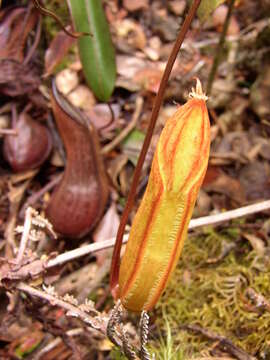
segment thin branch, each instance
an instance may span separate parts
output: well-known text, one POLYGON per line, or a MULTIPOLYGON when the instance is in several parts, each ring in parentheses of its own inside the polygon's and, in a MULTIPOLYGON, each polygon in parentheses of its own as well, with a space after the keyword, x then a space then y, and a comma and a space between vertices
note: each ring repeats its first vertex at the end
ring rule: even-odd
POLYGON ((221 347, 223 349, 239 360, 256 360, 256 358, 250 355, 244 351, 244 350, 237 346, 233 344, 233 342, 225 337, 214 333, 197 325, 185 325, 181 328, 188 330, 201 334, 207 338, 211 340, 216 341, 218 342, 217 346, 221 347))
POLYGON ((266 210, 270 210, 270 200, 260 202, 233 210, 217 214, 199 218, 190 220, 189 229, 193 229, 199 227, 209 225, 214 225, 223 222, 235 219, 241 217, 249 215, 266 210))
POLYGON ((108 153, 118 145, 131 131, 136 125, 139 117, 142 110, 143 104, 143 98, 141 97, 137 97, 136 102, 135 110, 131 120, 127 126, 120 132, 118 136, 117 136, 108 144, 102 148, 101 152, 102 154, 106 154, 108 153))
POLYGON ((47 292, 42 291, 27 284, 21 281, 16 287, 17 289, 26 293, 33 297, 36 297, 40 299, 44 300, 48 302, 54 306, 58 306, 62 308, 66 311, 68 316, 76 317, 80 319, 89 326, 96 330, 100 331, 104 334, 106 334, 106 330, 108 321, 108 317, 102 316, 93 308, 93 312, 99 315, 95 316, 90 316, 87 312, 80 309, 78 305, 74 305, 69 302, 64 300, 63 298, 59 298, 56 294, 51 294, 47 292))
MULTIPOLYGON (((49 260, 45 266, 46 268, 50 268, 56 266, 61 265, 67 262, 83 256, 109 248, 113 247, 115 243, 115 237, 113 237, 113 238, 95 243, 87 245, 81 247, 64 253, 59 255, 53 259, 49 260)), ((127 233, 124 237, 124 243, 126 243, 128 239, 129 235, 127 233)))
POLYGON ((227 32, 234 5, 235 1, 236 0, 231 0, 229 6, 228 12, 224 23, 222 31, 216 51, 213 64, 208 78, 207 90, 206 92, 208 96, 210 96, 214 79, 216 74, 221 57, 223 52, 224 44, 227 32))
MULTIPOLYGON (((84 322, 88 327, 100 332, 101 333, 106 336, 110 327, 110 323, 113 318, 113 326, 119 324, 119 344, 117 340, 116 345, 119 346, 128 359, 137 359, 136 352, 131 344, 128 336, 126 330, 120 322, 121 320, 121 310, 114 316, 113 311, 110 316, 98 312, 91 303, 87 302, 78 306, 77 300, 73 297, 67 294, 63 297, 59 297, 55 292, 53 287, 49 287, 43 291, 28 285, 23 282, 21 282, 16 285, 16 289, 21 291, 33 297, 37 297, 39 299, 44 300, 53 306, 57 306, 65 310, 67 316, 78 318, 84 322)), ((122 309, 121 305, 119 309, 122 309)))
POLYGON ((18 134, 18 133, 17 129, 0 129, 0 135, 6 135, 17 136, 18 134))
MULTIPOLYGON (((199 218, 191 220, 189 224, 189 230, 204 226, 210 225, 214 225, 241 217, 242 217, 270 209, 270 199, 265 201, 261 202, 229 211, 217 214, 199 218)), ((112 238, 107 240, 100 242, 84 246, 67 252, 57 256, 53 259, 49 260, 45 266, 47 268, 49 268, 60 265, 67 262, 89 254, 97 252, 101 250, 109 248, 114 246, 116 239, 112 238)), ((123 238, 123 243, 126 243, 128 240, 129 234, 125 234, 123 238)))

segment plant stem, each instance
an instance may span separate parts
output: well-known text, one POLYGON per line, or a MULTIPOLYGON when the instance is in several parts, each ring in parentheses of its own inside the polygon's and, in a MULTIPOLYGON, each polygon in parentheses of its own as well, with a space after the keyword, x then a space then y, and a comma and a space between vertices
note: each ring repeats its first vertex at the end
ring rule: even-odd
POLYGON ((110 281, 110 285, 113 296, 117 297, 116 291, 118 282, 120 263, 120 253, 123 240, 123 236, 130 212, 133 206, 136 194, 136 190, 140 177, 141 171, 152 136, 155 126, 159 111, 161 106, 168 81, 174 63, 187 32, 192 21, 200 4, 201 0, 194 0, 185 19, 182 27, 178 35, 175 43, 167 63, 154 104, 147 132, 137 165, 135 169, 130 191, 127 200, 125 208, 122 215, 116 239, 112 260, 110 281))
POLYGON ((218 45, 216 49, 215 57, 213 63, 208 79, 207 89, 206 93, 209 97, 210 96, 214 79, 217 71, 218 67, 223 51, 225 39, 228 29, 229 24, 233 9, 235 1, 236 0, 231 0, 229 6, 228 12, 226 16, 226 17, 220 37, 218 45))

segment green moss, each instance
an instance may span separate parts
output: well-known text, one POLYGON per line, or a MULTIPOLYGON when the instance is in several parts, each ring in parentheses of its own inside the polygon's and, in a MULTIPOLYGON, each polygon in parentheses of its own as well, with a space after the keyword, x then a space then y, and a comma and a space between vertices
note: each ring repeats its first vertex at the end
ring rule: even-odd
POLYGON ((164 339, 168 333, 168 325, 173 339, 174 354, 170 359, 178 359, 178 354, 181 348, 182 352, 180 359, 191 359, 202 352, 207 353, 213 343, 199 335, 194 334, 185 330, 181 330, 180 326, 187 324, 196 324, 217 334, 225 336, 249 353, 257 356, 269 351, 270 337, 270 312, 259 313, 254 311, 244 294, 246 289, 250 287, 270 300, 270 266, 269 255, 266 248, 265 255, 259 255, 253 250, 248 242, 240 240, 238 226, 218 232, 210 228, 206 229, 203 235, 189 237, 186 242, 179 265, 172 278, 164 295, 157 306, 157 313, 158 317, 156 323, 161 334, 158 340, 152 343, 158 358, 164 350, 164 339), (219 258, 223 248, 230 243, 236 244, 234 248, 224 257, 219 258), (220 259, 209 263, 209 259, 220 259))

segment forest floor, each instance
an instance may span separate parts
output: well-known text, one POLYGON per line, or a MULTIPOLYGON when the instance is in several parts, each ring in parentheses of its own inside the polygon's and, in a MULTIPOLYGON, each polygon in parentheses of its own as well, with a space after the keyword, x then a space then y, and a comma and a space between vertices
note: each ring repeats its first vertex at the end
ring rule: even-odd
MULTIPOLYGON (((112 250, 88 251, 82 256, 75 255, 71 261, 60 259, 57 255, 91 244, 95 245, 115 237, 131 183, 132 177, 144 139, 151 112, 165 66, 188 7, 186 0, 125 0, 121 1, 107 0, 104 5, 116 53, 117 71, 116 86, 108 105, 98 100, 86 83, 79 58, 76 40, 65 34, 54 19, 48 16, 30 15, 20 6, 30 6, 30 1, 13 1, 21 20, 7 15, 6 1, 2 1, 0 12, 0 134, 1 138, 0 177, 0 359, 125 359, 105 335, 105 329, 113 303, 109 287, 109 275, 112 250), (98 212, 94 227, 85 236, 56 236, 46 218, 46 213, 66 166, 66 147, 73 145, 62 141, 52 113, 51 82, 53 77, 59 93, 81 112, 96 129, 98 140, 92 140, 99 159, 106 171, 108 197, 99 193, 97 203, 105 201, 102 214, 98 212), (91 320, 86 313, 97 317, 96 323, 91 320), (14 66, 4 67, 9 60, 14 66), (22 15, 25 30, 22 34, 22 15), (41 154, 42 160, 34 160, 41 154)), ((233 9, 223 49, 219 52, 220 62, 212 82, 210 74, 230 2, 222 4, 203 22, 195 18, 177 58, 166 90, 163 104, 144 165, 136 203, 130 217, 130 225, 145 189, 156 144, 165 122, 187 99, 196 76, 200 79, 209 99, 207 103, 211 125, 211 151, 208 169, 193 214, 193 219, 213 215, 270 199, 270 4, 268 0, 237 0, 233 9)), ((266 210, 217 224, 197 227, 189 232, 179 263, 165 292, 150 316, 148 349, 159 359, 249 360, 256 359, 270 359, 270 206, 266 210)), ((68 8, 61 0, 47 0, 42 3, 66 24, 70 23, 68 8)), ((125 328, 132 343, 137 347, 139 316, 132 314, 124 314, 125 328)), ((76 207, 69 210, 70 218, 58 226, 69 227, 77 217, 76 207)), ((59 201, 53 211, 60 216, 68 205, 59 201)), ((84 149, 79 149, 76 162, 84 161, 84 149)))

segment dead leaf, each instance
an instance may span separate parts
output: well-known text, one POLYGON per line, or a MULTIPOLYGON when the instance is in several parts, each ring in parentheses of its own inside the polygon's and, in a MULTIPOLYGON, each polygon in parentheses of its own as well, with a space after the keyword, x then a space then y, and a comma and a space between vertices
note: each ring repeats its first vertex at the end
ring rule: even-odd
POLYGON ((227 132, 222 139, 218 145, 212 147, 213 152, 212 155, 219 156, 225 158, 237 160, 242 163, 247 163, 248 155, 252 147, 251 139, 248 133, 243 131, 237 131, 233 132, 227 132))
POLYGON ((260 70, 260 74, 251 88, 250 96, 251 104, 253 111, 262 119, 260 120, 266 119, 270 120, 270 93, 269 89, 270 85, 270 67, 268 63, 260 70))
POLYGON ((241 169, 238 176, 239 180, 246 192, 247 200, 251 201, 253 200, 266 199, 270 197, 270 165, 266 162, 261 162, 258 161, 248 164, 241 169))
POLYGON ((186 1, 184 0, 173 0, 168 2, 168 6, 169 8, 175 15, 180 16, 182 15, 186 7, 186 1))
POLYGON ((92 262, 93 263, 86 264, 85 266, 81 266, 78 270, 74 271, 71 273, 61 277, 54 285, 56 291, 61 297, 65 294, 73 294, 77 296, 82 292, 85 287, 95 280, 97 273, 98 268, 96 263, 92 262))
POLYGON ((238 179, 233 178, 226 174, 220 169, 216 167, 209 166, 205 177, 203 185, 203 189, 209 192, 215 192, 223 194, 227 196, 231 199, 237 203, 237 205, 242 205, 246 202, 246 198, 245 191, 238 179))
POLYGON ((7 59, 15 61, 22 63, 24 56, 24 49, 25 43, 30 31, 32 31, 36 24, 38 19, 38 14, 33 7, 29 14, 27 8, 23 7, 12 7, 5 10, 1 11, 0 16, 1 20, 0 25, 0 59, 7 59), (22 21, 26 21, 24 23, 22 29, 22 21))
POLYGON ((211 202, 211 198, 204 190, 200 189, 197 200, 195 208, 193 214, 194 217, 206 216, 210 213, 212 201, 211 202))
POLYGON ((253 235, 255 234, 250 234, 245 232, 241 234, 243 235, 242 236, 247 239, 252 247, 258 255, 264 255, 266 247, 265 249, 265 246, 264 241, 257 236, 253 235))
POLYGON ((270 147, 269 140, 265 139, 264 138, 261 142, 261 147, 259 152, 262 157, 267 160, 270 160, 270 147))
POLYGON ((149 0, 135 0, 137 1, 131 0, 123 0, 123 5, 125 8, 127 10, 131 12, 136 11, 142 9, 147 9, 149 6, 149 0))
POLYGON ((226 107, 231 103, 233 95, 233 93, 235 89, 235 85, 232 81, 228 81, 227 79, 218 78, 214 81, 210 100, 209 102, 211 103, 211 107, 216 108, 222 107, 226 107))
MULTIPOLYGON (((94 242, 98 242, 106 240, 116 236, 118 228, 120 223, 119 216, 117 212, 116 205, 113 201, 111 205, 99 223, 93 234, 93 238, 94 242)), ((101 266, 108 255, 109 250, 105 250, 98 252, 96 255, 97 259, 97 263, 101 266)))
POLYGON ((36 91, 40 84, 40 79, 36 72, 33 68, 27 65, 6 59, 0 59, 0 92, 5 95, 13 97, 20 96, 24 96, 27 94, 32 94, 35 89, 36 91))
POLYGON ((143 89, 149 91, 153 93, 157 93, 158 91, 162 76, 163 76, 163 71, 160 70, 156 68, 145 68, 141 70, 140 70, 135 74, 134 79, 133 79, 135 83, 139 84, 143 89))
MULTIPOLYGON (((218 32, 222 32, 223 27, 228 11, 228 6, 224 4, 223 4, 219 6, 214 10, 212 17, 213 24, 216 29, 218 32)), ((240 28, 237 20, 234 14, 232 14, 230 20, 227 32, 227 35, 233 36, 234 35, 238 35, 240 31, 240 28)))
POLYGON ((160 56, 161 45, 162 45, 161 41, 158 36, 152 36, 148 41, 149 46, 147 46, 144 48, 144 52, 149 59, 155 62, 158 60, 159 60, 160 56))
POLYGON ((116 189, 120 190, 120 185, 118 180, 120 175, 121 171, 127 163, 128 161, 128 156, 125 154, 121 154, 119 155, 111 161, 107 170, 113 183, 116 189))
POLYGON ((59 31, 53 39, 46 51, 45 54, 45 76, 47 76, 51 75, 56 67, 56 66, 60 64, 72 45, 74 45, 76 41, 73 37, 69 36, 63 31, 59 31))
POLYGON ((145 66, 145 60, 135 57, 123 55, 119 55, 116 59, 117 65, 117 71, 118 75, 120 75, 126 78, 133 78, 137 71, 143 69, 145 66))
POLYGON ((38 20, 38 13, 33 7, 29 9, 22 7, 12 7, 0 12, 0 85, 0 90, 2 94, 13 97, 25 95, 31 93, 39 87, 40 83, 40 79, 34 67, 30 62, 31 56, 31 46, 29 52, 30 56, 25 64, 24 61, 27 57, 26 45, 29 33, 33 30, 38 20))
POLYGON ((86 86, 82 84, 80 84, 73 90, 69 93, 67 97, 70 102, 76 107, 78 107, 86 111, 91 109, 95 104, 96 100, 93 94, 90 89, 86 86))
POLYGON ((118 37, 118 41, 124 40, 128 46, 129 45, 132 49, 138 49, 143 50, 146 45, 146 37, 143 29, 140 25, 140 24, 130 19, 126 19, 115 22, 114 26, 118 37))
POLYGON ((166 9, 164 8, 157 8, 159 7, 158 2, 153 2, 151 12, 152 10, 152 18, 151 16, 152 28, 153 34, 157 35, 163 39, 165 43, 166 42, 170 42, 174 41, 180 25, 181 19, 174 16, 169 15, 166 9))
POLYGON ((56 76, 56 84, 57 88, 63 95, 67 95, 79 85, 79 78, 77 72, 68 68, 67 68, 59 72, 56 76))

